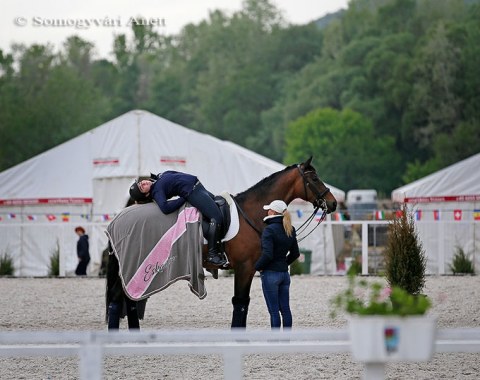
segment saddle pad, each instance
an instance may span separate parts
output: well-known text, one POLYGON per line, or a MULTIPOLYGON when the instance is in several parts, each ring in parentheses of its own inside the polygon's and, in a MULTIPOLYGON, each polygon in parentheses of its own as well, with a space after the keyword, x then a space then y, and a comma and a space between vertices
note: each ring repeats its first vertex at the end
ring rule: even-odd
POLYGON ((231 219, 229 228, 222 241, 228 241, 232 239, 238 234, 239 228, 239 222, 238 211, 236 205, 234 201, 229 193, 225 191, 220 194, 227 202, 229 204, 231 219))
POLYGON ((166 288, 173 283, 181 279, 188 280, 191 291, 200 299, 206 298, 206 291, 204 285, 204 273, 202 263, 202 239, 200 215, 197 209, 186 204, 177 211, 167 215, 163 214, 154 202, 141 205, 133 205, 122 210, 111 222, 105 231, 119 263, 119 273, 124 291, 131 300, 139 300, 147 298, 153 294, 166 288))

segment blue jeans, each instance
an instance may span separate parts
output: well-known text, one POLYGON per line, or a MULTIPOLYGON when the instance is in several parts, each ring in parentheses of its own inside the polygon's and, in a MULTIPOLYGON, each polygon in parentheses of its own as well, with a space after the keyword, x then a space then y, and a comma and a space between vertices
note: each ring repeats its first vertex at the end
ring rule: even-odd
POLYGON ((214 195, 204 188, 204 186, 199 182, 194 189, 190 194, 187 199, 190 204, 198 209, 202 214, 202 216, 209 220, 209 221, 214 218, 217 224, 223 224, 223 215, 214 200, 214 195))
POLYGON ((262 288, 267 307, 270 315, 270 321, 272 329, 281 327, 281 324, 280 313, 283 321, 283 328, 292 328, 292 315, 289 303, 289 290, 291 281, 288 271, 283 272, 269 271, 261 271, 262 288))

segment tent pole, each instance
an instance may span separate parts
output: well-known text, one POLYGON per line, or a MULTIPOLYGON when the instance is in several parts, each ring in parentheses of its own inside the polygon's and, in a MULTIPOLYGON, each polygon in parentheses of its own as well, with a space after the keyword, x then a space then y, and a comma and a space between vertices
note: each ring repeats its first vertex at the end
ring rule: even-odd
POLYGON ((137 178, 140 178, 141 170, 141 149, 140 130, 140 126, 141 112, 138 112, 136 113, 137 117, 137 148, 138 152, 137 163, 137 178))

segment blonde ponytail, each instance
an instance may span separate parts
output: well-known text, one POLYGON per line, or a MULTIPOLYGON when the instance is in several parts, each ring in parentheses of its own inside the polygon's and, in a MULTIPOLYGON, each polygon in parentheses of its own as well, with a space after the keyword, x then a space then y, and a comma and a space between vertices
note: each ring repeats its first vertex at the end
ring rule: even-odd
POLYGON ((283 226, 287 236, 290 237, 291 237, 293 232, 293 228, 291 219, 291 215, 289 211, 287 210, 286 209, 283 213, 283 226))

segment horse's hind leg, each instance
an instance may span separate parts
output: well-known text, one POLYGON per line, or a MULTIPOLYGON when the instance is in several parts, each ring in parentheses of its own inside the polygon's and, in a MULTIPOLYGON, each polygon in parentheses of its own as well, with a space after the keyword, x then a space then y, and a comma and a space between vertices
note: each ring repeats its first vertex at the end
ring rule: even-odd
POLYGON ((107 268, 106 295, 106 317, 108 325, 108 330, 119 330, 120 319, 122 311, 123 290, 121 284, 118 272, 119 272, 119 266, 117 258, 112 254, 110 254, 108 260, 107 268))
POLYGON ((135 301, 130 300, 128 297, 124 296, 124 298, 126 302, 127 313, 128 327, 130 330, 135 329, 140 329, 139 319, 137 307, 137 302, 135 301))

